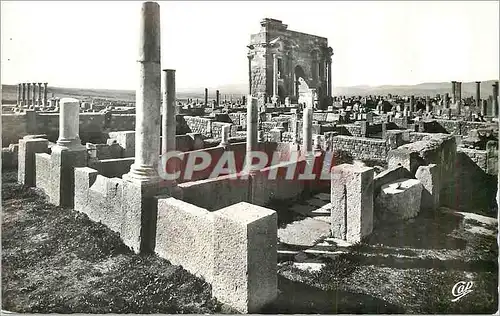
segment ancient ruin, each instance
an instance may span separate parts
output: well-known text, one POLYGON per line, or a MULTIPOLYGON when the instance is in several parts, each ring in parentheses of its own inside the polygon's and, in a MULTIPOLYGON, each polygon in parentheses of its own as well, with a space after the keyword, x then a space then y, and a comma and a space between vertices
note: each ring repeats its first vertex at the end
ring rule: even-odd
POLYGON ((2 168, 17 168, 18 183, 43 190, 52 204, 73 209, 117 233, 125 245, 137 253, 154 253, 210 283, 213 296, 241 313, 257 313, 278 300, 278 264, 288 258, 295 262, 300 255, 322 252, 317 247, 329 248, 327 253, 362 243, 375 233, 383 231, 392 223, 405 223, 419 218, 424 213, 439 214, 443 207, 462 212, 481 211, 483 215, 495 217, 498 174, 498 80, 492 87, 491 96, 481 95, 481 81, 475 81, 476 95, 464 96, 461 81, 451 81, 450 92, 440 95, 332 96, 332 51, 326 38, 291 31, 281 21, 268 18, 262 20, 260 33, 251 35, 248 54, 249 94, 245 96, 222 98, 218 89, 212 101, 206 88, 202 102, 189 99, 181 102, 176 91, 176 69, 162 69, 160 62, 161 50, 170 48, 160 42, 160 4, 145 1, 141 10, 137 89, 133 105, 83 102, 73 98, 48 98, 47 83, 18 83, 16 105, 2 115, 2 168), (287 225, 279 224, 281 216, 295 218, 287 225), (276 205, 286 205, 285 216, 277 210, 276 205))

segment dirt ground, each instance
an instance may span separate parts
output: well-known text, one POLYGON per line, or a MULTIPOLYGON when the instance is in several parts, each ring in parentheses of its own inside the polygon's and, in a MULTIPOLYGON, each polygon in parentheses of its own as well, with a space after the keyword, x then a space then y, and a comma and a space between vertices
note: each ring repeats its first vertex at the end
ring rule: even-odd
POLYGON ((153 255, 143 256, 134 254, 121 241, 118 236, 103 225, 90 221, 86 216, 75 211, 50 205, 42 196, 33 189, 27 189, 15 183, 17 175, 15 171, 2 174, 2 310, 25 313, 221 313, 221 305, 211 295, 211 288, 209 284, 193 276, 178 266, 173 266, 167 261, 153 255))

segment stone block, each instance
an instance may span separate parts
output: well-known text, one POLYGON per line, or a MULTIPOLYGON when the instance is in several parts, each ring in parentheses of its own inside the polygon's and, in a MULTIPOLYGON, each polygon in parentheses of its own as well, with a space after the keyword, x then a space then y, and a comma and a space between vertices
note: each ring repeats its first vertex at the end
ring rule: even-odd
POLYGON ((233 307, 241 313, 257 313, 261 308, 275 300, 278 294, 277 283, 277 215, 275 211, 243 202, 236 204, 220 210, 214 213, 214 278, 212 286, 213 295, 221 301, 233 307))
POLYGON ((417 170, 415 177, 422 183, 423 189, 421 197, 421 208, 426 208, 430 209, 435 210, 440 206, 440 181, 439 177, 440 170, 436 164, 432 164, 425 166, 420 166, 417 170))
POLYGON ((377 213, 378 217, 383 220, 405 219, 409 219, 417 216, 420 210, 422 191, 423 187, 420 181, 416 179, 399 179, 399 180, 383 185, 380 194, 376 197, 377 213))
POLYGON ((48 149, 48 140, 35 138, 31 139, 30 138, 24 139, 24 138, 19 140, 18 157, 18 182, 27 186, 36 186, 36 166, 35 153, 45 153, 48 149))
POLYGON ((152 252, 155 244, 157 211, 157 202, 154 197, 160 193, 160 182, 146 183, 141 184, 128 181, 123 181, 122 202, 122 213, 124 219, 121 226, 121 237, 124 243, 136 253, 152 252))
POLYGON ((35 173, 36 181, 35 179, 36 187, 41 189, 46 192, 48 192, 50 187, 51 179, 50 180, 51 174, 51 159, 49 154, 45 153, 36 153, 35 156, 36 171, 35 173))
POLYGON ((331 201, 332 205, 331 218, 331 227, 333 237, 345 240, 349 242, 358 242, 371 233, 373 229, 373 181, 374 169, 350 164, 342 164, 332 168, 331 181, 331 201))
POLYGON ((213 279, 214 261, 213 230, 213 215, 207 210, 171 197, 158 198, 158 206, 155 251, 159 256, 168 260, 175 265, 180 265, 186 270, 199 277, 203 277, 207 282, 212 283, 213 279))
POLYGON ((75 189, 74 208, 76 211, 83 212, 85 208, 89 203, 89 190, 92 185, 95 181, 99 172, 91 168, 87 167, 79 167, 75 169, 75 189))
POLYGON ((110 139, 115 139, 120 146, 123 150, 122 155, 123 153, 123 157, 133 157, 135 153, 135 131, 122 131, 120 132, 110 132, 109 135, 110 139))

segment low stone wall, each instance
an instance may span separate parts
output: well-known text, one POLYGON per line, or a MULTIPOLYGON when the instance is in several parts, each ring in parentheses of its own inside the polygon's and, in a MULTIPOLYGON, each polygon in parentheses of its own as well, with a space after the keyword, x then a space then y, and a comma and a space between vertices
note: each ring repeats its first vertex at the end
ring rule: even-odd
POLYGON ((366 160, 385 160, 387 155, 387 148, 385 140, 366 138, 339 135, 330 138, 327 142, 327 148, 333 151, 344 151, 350 154, 353 159, 366 160))
POLYGON ((222 302, 231 306, 241 313, 256 313, 263 307, 277 298, 277 215, 274 211, 243 202, 229 206, 221 210, 211 213, 204 209, 174 198, 163 198, 158 200, 158 208, 155 251, 161 257, 165 258, 174 264, 181 265, 187 270, 212 284, 212 295, 222 302))
POLYGON ((182 183, 178 185, 182 189, 183 195, 183 200, 187 202, 201 207, 202 206, 210 211, 214 211, 239 202, 240 201, 248 201, 249 185, 248 180, 242 179, 238 179, 230 175, 226 175, 226 176, 182 183))
POLYGON ((196 133, 203 135, 203 137, 207 138, 211 138, 212 136, 212 119, 203 117, 188 116, 184 116, 184 119, 186 122, 191 131, 191 132, 196 133))

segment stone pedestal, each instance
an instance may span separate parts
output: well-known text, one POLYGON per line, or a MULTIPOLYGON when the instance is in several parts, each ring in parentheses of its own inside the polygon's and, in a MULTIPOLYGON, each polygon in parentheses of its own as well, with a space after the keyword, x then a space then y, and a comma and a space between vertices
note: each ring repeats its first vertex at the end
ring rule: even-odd
POLYGON ((373 183, 373 179, 374 173, 373 168, 363 167, 347 164, 342 164, 332 168, 331 181, 331 201, 332 205, 331 218, 331 228, 333 237, 345 240, 349 242, 358 242, 371 233, 373 229, 373 194, 374 190, 373 183))
POLYGON ((219 146, 221 146, 225 148, 229 145, 229 138, 231 126, 230 124, 226 124, 228 125, 223 125, 221 129, 221 142, 219 146))
POLYGON ((263 307, 277 298, 277 215, 275 211, 243 202, 230 206, 214 213, 214 272, 212 288, 212 293, 218 300, 231 306, 242 313, 256 313, 263 307))

